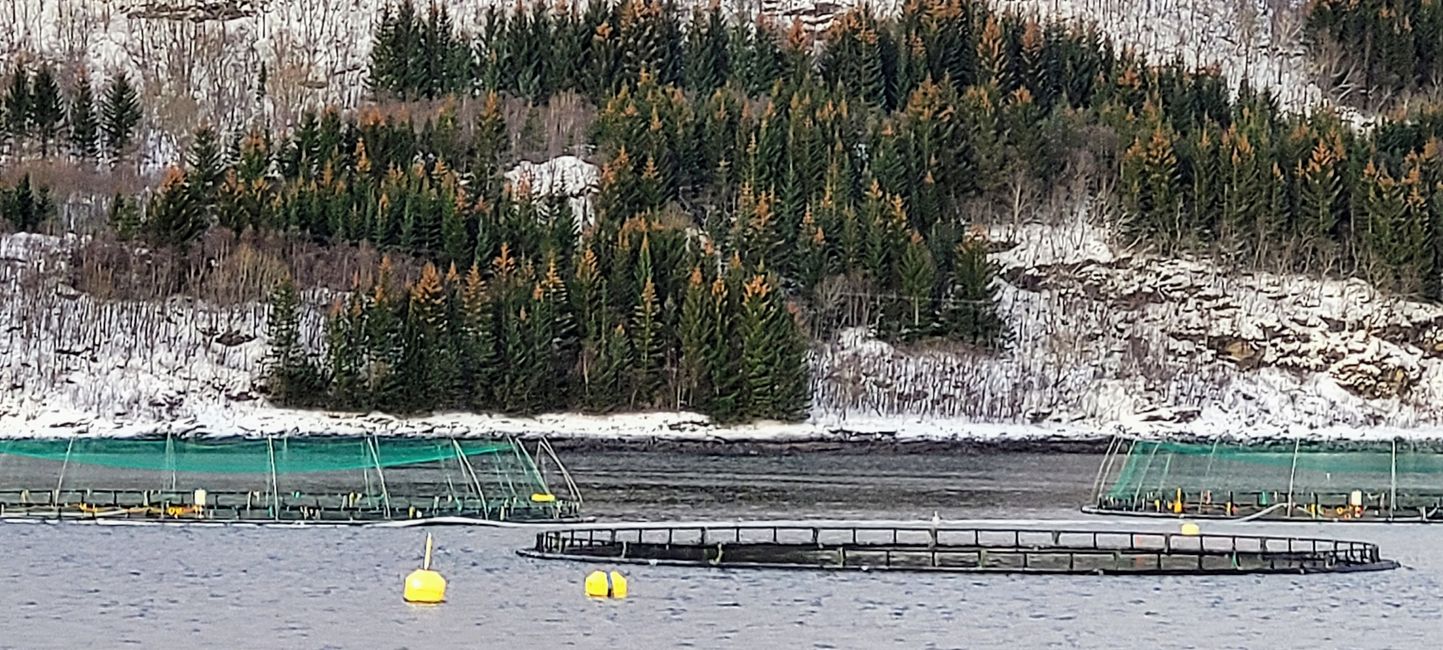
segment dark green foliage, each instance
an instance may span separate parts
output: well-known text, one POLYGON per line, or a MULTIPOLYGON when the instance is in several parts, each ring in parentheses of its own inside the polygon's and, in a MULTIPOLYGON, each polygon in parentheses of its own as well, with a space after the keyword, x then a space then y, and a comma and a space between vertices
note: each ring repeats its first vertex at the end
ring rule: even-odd
POLYGON ((153 245, 183 249, 188 248, 209 226, 209 212, 200 195, 182 172, 173 168, 171 174, 161 186, 147 207, 144 228, 148 239, 153 245))
POLYGON ((273 399, 279 403, 289 405, 312 405, 322 403, 324 382, 312 356, 308 353, 301 337, 300 323, 302 307, 294 284, 287 278, 273 292, 270 299, 270 312, 267 324, 268 353, 267 358, 268 388, 273 399))
POLYGON ((59 87, 50 66, 42 64, 32 79, 27 109, 29 126, 33 137, 39 142, 41 156, 48 156, 52 144, 58 140, 61 134, 60 129, 64 116, 64 110, 59 87))
POLYGON ((36 231, 46 221, 54 216, 56 206, 50 196, 50 189, 44 185, 37 187, 33 186, 31 176, 27 173, 20 178, 13 188, 7 188, 0 184, 0 220, 8 221, 12 227, 19 231, 36 231))
POLYGON ((1361 98, 1370 102, 1384 102, 1400 92, 1424 91, 1436 87, 1443 74, 1443 4, 1433 0, 1312 0, 1306 27, 1309 42, 1318 57, 1338 57, 1343 65, 1334 65, 1331 69, 1350 71, 1339 78, 1323 80, 1338 83, 1350 82, 1362 84, 1361 98))
POLYGON ((122 240, 130 240, 141 234, 142 223, 139 208, 134 201, 121 194, 116 194, 113 198, 109 210, 108 219, 111 226, 122 240))
POLYGON ((99 127, 91 81, 87 74, 82 73, 76 80, 74 90, 68 107, 67 118, 71 151, 74 155, 82 159, 93 159, 97 152, 99 127))
POLYGON ((197 205, 206 210, 210 210, 218 199, 225 170, 226 162, 223 158, 217 135, 213 129, 206 127, 196 131, 192 142, 186 154, 186 177, 189 189, 193 194, 197 205))
POLYGON ((731 63, 727 27, 719 5, 713 4, 702 16, 700 8, 693 15, 687 34, 685 50, 685 85, 693 91, 706 95, 725 84, 731 74, 731 63))
POLYGON ((18 146, 29 134, 30 107, 31 99, 30 94, 31 88, 29 72, 22 63, 17 63, 10 77, 3 99, 3 126, 5 135, 18 146))
POLYGON ((107 154, 113 162, 117 161, 127 150, 132 142, 141 119, 141 108, 136 91, 124 73, 116 73, 109 81, 102 99, 100 127, 104 148, 107 154))
POLYGON ((403 98, 433 98, 461 91, 469 86, 471 71, 471 50, 458 36, 446 7, 434 2, 429 5, 423 18, 410 0, 404 0, 398 6, 385 6, 377 23, 371 56, 371 73, 369 82, 373 90, 393 93, 403 98))
POLYGON ((1006 342, 1006 326, 998 312, 997 293, 998 289, 993 264, 987 260, 985 240, 969 237, 956 247, 953 272, 943 304, 942 324, 952 338, 982 347, 994 347, 1006 342))

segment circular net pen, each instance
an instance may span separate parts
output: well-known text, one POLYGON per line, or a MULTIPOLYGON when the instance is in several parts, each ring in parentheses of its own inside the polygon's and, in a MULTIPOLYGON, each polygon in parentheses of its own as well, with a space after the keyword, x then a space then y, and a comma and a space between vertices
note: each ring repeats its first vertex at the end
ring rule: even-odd
POLYGON ((1342 521, 1443 521, 1443 449, 1436 443, 1400 441, 1358 442, 1348 443, 1294 440, 1279 442, 1189 442, 1119 438, 1113 441, 1098 470, 1093 502, 1082 509, 1089 513, 1208 519, 1260 519, 1342 521))
POLYGON ((555 462, 565 484, 562 497, 553 493, 536 459, 516 440, 396 439, 368 436, 343 438, 183 439, 174 437, 147 439, 66 438, 62 439, 16 439, 0 442, 0 518, 93 521, 303 523, 352 524, 452 517, 508 521, 567 520, 577 517, 580 503, 574 484, 544 442, 537 450, 555 462))
POLYGON ((592 562, 747 568, 846 570, 885 570, 979 573, 1088 574, 1188 574, 1311 573, 1388 570, 1398 565, 1380 557, 1377 545, 1362 542, 1240 535, 1183 535, 1179 533, 955 527, 951 526, 781 525, 761 524, 678 526, 579 527, 538 533, 534 547, 518 550, 520 556, 592 562))

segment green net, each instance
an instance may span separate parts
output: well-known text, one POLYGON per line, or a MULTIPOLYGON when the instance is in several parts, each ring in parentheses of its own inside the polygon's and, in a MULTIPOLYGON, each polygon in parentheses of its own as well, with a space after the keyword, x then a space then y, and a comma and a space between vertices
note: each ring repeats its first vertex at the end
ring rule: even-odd
POLYGON ((1390 441, 1346 443, 1302 442, 1254 443, 1221 442, 1189 443, 1172 441, 1124 440, 1104 462, 1100 498, 1116 501, 1174 500, 1180 490, 1186 500, 1272 500, 1340 502, 1357 493, 1377 502, 1379 495, 1398 498, 1400 505, 1410 497, 1433 497, 1443 492, 1443 450, 1434 444, 1390 441))
POLYGON ((77 439, 35 439, 13 440, 0 443, 0 454, 35 459, 61 462, 76 466, 90 465, 113 468, 187 473, 238 474, 270 474, 289 474, 387 468, 430 463, 486 454, 512 453, 512 444, 492 441, 431 440, 321 439, 228 440, 224 441, 77 439))
MULTIPOLYGON (((575 503, 553 494, 535 458, 516 440, 408 439, 361 437, 241 439, 126 439, 82 438, 0 440, 0 516, 85 517, 101 512, 123 517, 157 518, 170 516, 260 521, 364 521, 441 516, 459 516, 498 519, 554 518, 575 513, 575 503)), ((568 496, 575 492, 568 481, 568 496)))

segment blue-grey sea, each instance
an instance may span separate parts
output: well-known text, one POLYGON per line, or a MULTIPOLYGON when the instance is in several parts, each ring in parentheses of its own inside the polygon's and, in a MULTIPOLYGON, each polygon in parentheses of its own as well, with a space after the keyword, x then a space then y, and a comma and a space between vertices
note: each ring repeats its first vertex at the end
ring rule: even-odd
MULTIPOLYGON (((513 551, 533 543, 534 529, 437 526, 435 567, 449 579, 448 602, 434 607, 406 605, 400 598, 402 577, 417 566, 424 532, 418 529, 351 528, 151 527, 19 523, 0 525, 0 648, 593 648, 613 650, 676 648, 1335 648, 1435 648, 1443 646, 1443 528, 1418 525, 1346 524, 1248 524, 1248 533, 1343 537, 1373 541, 1404 567, 1391 572, 1331 575, 1183 577, 1001 576, 730 570, 627 566, 631 595, 625 601, 594 601, 583 596, 581 580, 594 566, 520 558, 513 551)), ((574 452, 568 460, 588 498, 587 513, 605 519, 915 518, 1057 520, 1056 526, 1159 526, 1163 524, 1085 517, 1075 507, 1087 497, 1099 458, 1091 455, 997 454, 856 454, 821 452, 791 455, 719 456, 671 453, 574 452)), ((1240 525, 1211 524, 1206 531, 1238 530, 1240 525)))

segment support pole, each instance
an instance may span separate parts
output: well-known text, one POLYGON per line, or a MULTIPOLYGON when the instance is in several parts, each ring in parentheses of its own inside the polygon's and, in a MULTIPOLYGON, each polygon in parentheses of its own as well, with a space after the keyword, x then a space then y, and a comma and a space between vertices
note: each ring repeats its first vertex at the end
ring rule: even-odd
POLYGON ((52 501, 56 509, 57 519, 61 518, 63 514, 60 502, 60 494, 63 486, 63 482, 68 466, 68 462, 72 451, 75 435, 72 434, 67 444, 66 454, 64 458, 52 501))
POLYGON ((177 473, 175 456, 172 433, 167 430, 166 445, 166 461, 171 471, 171 478, 170 491, 174 492, 177 488, 177 473))
POLYGON ((1396 511, 1397 491, 1397 438, 1393 438, 1392 443, 1390 477, 1389 516, 1389 520, 1393 519, 1393 516, 1396 511))
POLYGON ((1110 467, 1115 448, 1120 443, 1120 437, 1114 435, 1110 440, 1103 460, 1099 465, 1098 471, 1094 482, 1094 486, 1092 502, 1095 505, 1100 502, 1103 480, 1105 474, 1110 467))
POLYGON ((366 437, 367 445, 373 459, 377 474, 387 518, 389 519, 391 515, 391 506, 388 491, 385 482, 384 475, 379 457, 378 441, 374 435, 366 437))
MULTIPOLYGON (((1154 442, 1152 449, 1149 453, 1148 458, 1143 470, 1142 477, 1136 482, 1136 486, 1133 497, 1134 502, 1138 499, 1141 490, 1149 472, 1155 455, 1161 444, 1160 442, 1154 442)), ((1130 449, 1129 455, 1132 453, 1130 449)))
POLYGON ((277 470, 273 440, 273 436, 267 436, 268 459, 271 477, 272 489, 273 515, 273 520, 279 520, 281 507, 279 496, 277 470))
POLYGON ((571 497, 577 505, 581 505, 583 501, 582 495, 569 472, 554 451, 548 440, 543 437, 537 446, 544 448, 547 454, 556 465, 566 485, 571 497))
POLYGON ((1294 487, 1299 448, 1300 447, 1301 437, 1295 440, 1295 447, 1293 451, 1287 497, 1287 511, 1284 517, 1291 518, 1294 505, 1294 487))
POLYGON ((468 475, 480 499, 482 505, 483 515, 487 512, 488 507, 484 491, 471 463, 456 439, 452 437, 451 441, 456 455, 464 470, 468 475))

